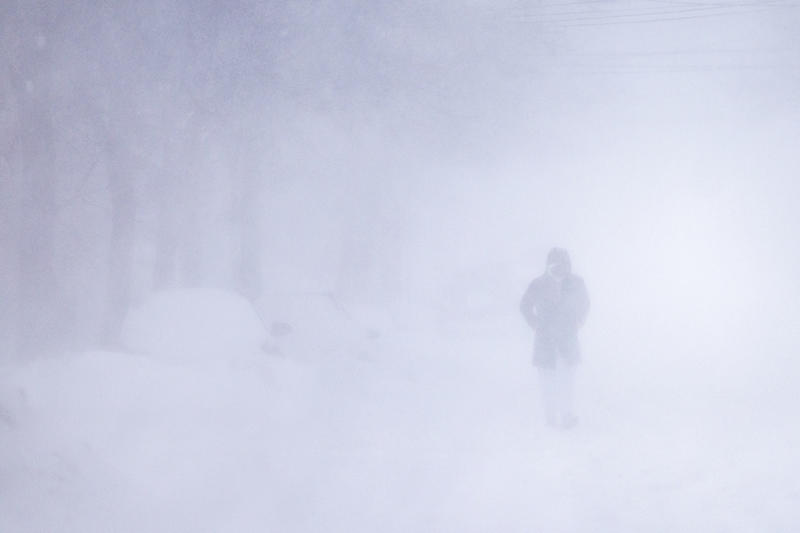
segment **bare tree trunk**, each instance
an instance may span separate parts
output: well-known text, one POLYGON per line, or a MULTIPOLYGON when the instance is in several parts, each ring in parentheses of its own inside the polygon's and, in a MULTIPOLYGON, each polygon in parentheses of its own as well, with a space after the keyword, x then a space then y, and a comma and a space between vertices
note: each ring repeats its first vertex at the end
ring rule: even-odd
POLYGON ((131 272, 134 255, 135 221, 137 203, 127 158, 123 156, 125 149, 112 141, 108 145, 108 189, 110 194, 112 227, 108 253, 108 275, 106 313, 102 336, 103 344, 112 345, 117 342, 125 313, 130 303, 131 283, 131 272))
POLYGON ((153 283, 154 289, 159 290, 173 288, 178 285, 177 274, 177 266, 179 242, 179 231, 178 192, 181 186, 181 177, 179 166, 179 158, 176 154, 176 141, 168 143, 166 155, 164 157, 162 174, 154 176, 155 183, 152 190, 155 195, 156 219, 156 244, 153 283))
MULTIPOLYGON (((27 91, 23 99, 20 117, 20 126, 22 161, 22 183, 19 208, 20 217, 17 244, 19 266, 18 301, 18 330, 17 348, 20 355, 29 355, 56 347, 60 339, 58 296, 58 288, 53 264, 56 214, 55 195, 55 182, 54 137, 47 87, 37 87, 32 91, 27 91)), ((29 88, 32 82, 26 80, 26 84, 29 88)))
POLYGON ((248 163, 242 170, 239 180, 241 199, 239 203, 240 237, 240 253, 237 271, 237 290, 252 302, 256 302, 260 298, 263 289, 261 275, 261 228, 260 205, 261 181, 260 177, 248 163))
MULTIPOLYGON (((0 294, 6 295, 0 301, 0 364, 4 358, 12 355, 15 351, 17 318, 18 269, 19 265, 17 244, 19 213, 20 156, 18 148, 19 138, 10 139, 14 128, 13 122, 0 139, 0 144, 3 148, 0 154, 0 294)), ((6 102, 11 102, 10 106, 18 112, 17 98, 12 92, 10 85, 3 87, 3 96, 6 102)))
POLYGON ((178 131, 178 139, 172 143, 165 158, 165 175, 156 186, 157 217, 156 258, 154 274, 154 287, 159 290, 181 286, 201 286, 204 281, 205 269, 202 254, 202 231, 203 225, 198 211, 202 193, 195 185, 192 173, 197 167, 193 160, 198 151, 198 133, 199 123, 197 117, 190 115, 185 126, 178 131))
POLYGON ((206 279, 206 266, 203 254, 203 241, 205 230, 205 221, 201 219, 200 206, 202 198, 202 192, 189 174, 195 166, 191 163, 187 162, 183 170, 184 176, 184 184, 181 188, 182 193, 181 200, 174 208, 180 209, 178 254, 179 260, 180 284, 184 287, 202 287, 206 279))
POLYGON ((208 266, 204 252, 207 235, 207 221, 203 218, 206 214, 203 209, 208 199, 209 191, 204 187, 206 163, 206 153, 207 147, 203 129, 208 123, 209 116, 192 100, 194 107, 186 121, 180 145, 181 149, 180 172, 181 180, 179 209, 181 214, 179 222, 179 255, 181 283, 183 287, 202 287, 208 282, 208 266))
POLYGON ((26 356, 58 347, 63 339, 65 315, 60 312, 57 280, 53 265, 56 215, 55 190, 56 181, 55 134, 52 119, 51 70, 51 45, 47 40, 47 13, 45 9, 40 15, 41 20, 25 21, 21 26, 22 43, 15 82, 20 107, 18 129, 21 160, 21 184, 17 241, 18 261, 17 349, 20 355, 26 356))
POLYGON ((176 178, 170 172, 157 187, 156 207, 157 211, 156 250, 153 283, 155 289, 159 290, 176 286, 176 264, 178 243, 177 218, 175 203, 176 178))

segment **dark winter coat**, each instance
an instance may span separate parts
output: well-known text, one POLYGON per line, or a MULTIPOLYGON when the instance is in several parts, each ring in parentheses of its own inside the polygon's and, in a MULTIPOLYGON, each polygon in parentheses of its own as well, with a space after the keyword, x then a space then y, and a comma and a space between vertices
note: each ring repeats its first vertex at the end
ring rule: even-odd
POLYGON ((520 311, 535 333, 533 364, 538 367, 545 368, 553 367, 560 356, 568 364, 578 363, 580 357, 580 348, 578 338, 578 332, 585 320, 589 309, 589 298, 584 282, 580 277, 570 274, 560 281, 549 274, 544 274, 531 282, 520 303, 520 311))

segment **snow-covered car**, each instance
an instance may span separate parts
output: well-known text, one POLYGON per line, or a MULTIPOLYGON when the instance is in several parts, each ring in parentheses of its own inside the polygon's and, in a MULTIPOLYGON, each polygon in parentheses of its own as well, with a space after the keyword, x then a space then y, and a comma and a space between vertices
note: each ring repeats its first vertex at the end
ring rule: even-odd
POLYGON ((130 310, 123 325, 122 338, 123 346, 130 352, 146 354, 170 360, 193 361, 230 359, 259 353, 267 337, 264 325, 252 305, 244 298, 235 293, 218 289, 174 289, 156 292, 130 310))
POLYGON ((269 337, 264 349, 269 353, 311 360, 337 358, 353 358, 365 360, 377 358, 385 349, 385 338, 390 322, 385 312, 372 308, 346 304, 332 292, 292 292, 267 295, 259 307, 259 312, 266 325, 269 337))

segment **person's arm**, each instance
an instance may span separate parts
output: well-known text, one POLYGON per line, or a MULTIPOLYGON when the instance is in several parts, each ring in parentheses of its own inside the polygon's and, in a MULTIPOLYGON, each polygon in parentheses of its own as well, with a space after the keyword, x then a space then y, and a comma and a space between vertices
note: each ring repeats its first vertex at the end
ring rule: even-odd
POLYGON ((536 291, 533 281, 528 287, 523 296, 520 303, 520 311, 523 316, 530 327, 535 330, 538 325, 538 319, 536 315, 534 305, 536 297, 536 291))
POLYGON ((579 290, 579 299, 578 304, 577 315, 578 327, 582 327, 586 320, 590 307, 590 301, 586 287, 584 282, 581 279, 579 290))

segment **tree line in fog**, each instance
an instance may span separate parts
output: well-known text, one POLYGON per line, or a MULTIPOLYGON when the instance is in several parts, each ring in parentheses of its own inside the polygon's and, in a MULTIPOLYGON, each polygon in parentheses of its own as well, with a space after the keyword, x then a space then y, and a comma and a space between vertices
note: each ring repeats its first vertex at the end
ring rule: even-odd
POLYGON ((381 238, 381 219, 404 220, 403 195, 413 197, 420 185, 412 172, 432 157, 458 153, 481 129, 477 117, 495 113, 485 95, 498 92, 491 81, 498 64, 497 46, 510 46, 510 36, 485 30, 486 13, 444 4, 434 8, 423 2, 397 6, 349 1, 301 2, 215 1, 117 2, 11 0, 0 6, 2 73, 0 77, 0 184, 2 301, 0 311, 5 351, 22 355, 116 343, 125 312, 133 301, 153 290, 174 287, 224 286, 256 301, 264 291, 264 262, 282 261, 263 249, 264 232, 291 232, 293 228, 266 223, 265 198, 290 182, 326 183, 324 191, 341 189, 338 223, 341 229, 338 289, 349 290, 371 267, 372 242, 381 238), (382 188, 401 199, 389 203, 388 214, 368 204, 382 188))

